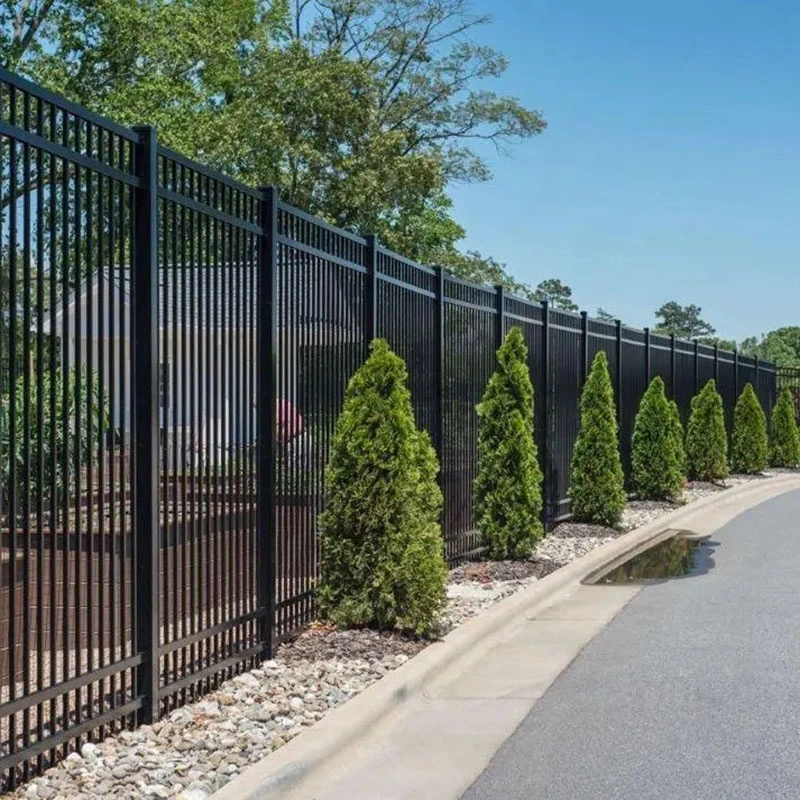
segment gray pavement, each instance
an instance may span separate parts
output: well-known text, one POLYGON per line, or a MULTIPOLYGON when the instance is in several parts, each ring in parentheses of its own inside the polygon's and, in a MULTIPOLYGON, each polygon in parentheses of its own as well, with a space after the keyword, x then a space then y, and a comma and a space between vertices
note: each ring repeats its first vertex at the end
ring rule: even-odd
POLYGON ((711 537, 711 561, 695 575, 647 586, 580 654, 539 700, 464 796, 462 800, 555 800, 659 798, 674 800, 800 798, 800 491, 776 497, 734 519, 711 537))

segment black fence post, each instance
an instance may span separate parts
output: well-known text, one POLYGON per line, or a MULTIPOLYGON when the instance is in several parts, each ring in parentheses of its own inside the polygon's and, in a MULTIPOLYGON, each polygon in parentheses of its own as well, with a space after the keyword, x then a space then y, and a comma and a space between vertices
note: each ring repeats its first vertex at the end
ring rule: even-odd
POLYGON ((540 396, 543 402, 543 417, 544 423, 542 433, 543 456, 542 461, 544 466, 543 473, 543 520, 545 524, 551 519, 552 497, 552 473, 550 451, 550 431, 552 406, 550 380, 551 380, 550 347, 550 309, 548 300, 543 300, 542 305, 542 367, 543 383, 540 396))
POLYGON ((715 383, 718 390, 719 384, 719 347, 718 343, 715 343, 714 348, 714 377, 715 383))
POLYGON ((495 285, 496 296, 495 341, 495 351, 502 345, 505 333, 504 331, 505 325, 505 299, 506 293, 505 288, 501 285, 495 285))
POLYGON ((755 383, 754 388, 757 394, 759 390, 760 367, 759 356, 755 354, 754 358, 755 372, 755 383))
POLYGON ((737 348, 734 348, 734 397, 738 399, 739 391, 739 352, 737 348))
POLYGON ((580 385, 582 388, 587 379, 589 368, 589 320, 587 311, 581 311, 581 376, 580 385))
POLYGON ((135 579, 135 650, 142 654, 142 662, 137 668, 137 690, 144 700, 136 715, 140 724, 153 724, 159 717, 159 565, 160 531, 158 506, 159 476, 158 453, 158 259, 157 132, 153 126, 136 126, 135 130, 139 140, 135 146, 134 169, 138 181, 133 212, 134 236, 134 260, 132 272, 132 383, 135 388, 133 403, 133 526, 136 558, 135 579))
POLYGON ((443 468, 444 416, 446 382, 445 377, 445 274, 443 268, 436 268, 435 301, 436 356, 435 371, 435 387, 434 408, 435 430, 434 445, 439 459, 440 467, 439 476, 441 485, 443 481, 443 468))
POLYGON ((697 339, 693 339, 694 359, 694 394, 696 395, 699 391, 699 343, 697 339))
POLYGON ((646 380, 645 382, 649 387, 651 371, 651 335, 649 327, 645 327, 644 330, 645 364, 645 376, 646 380))
POLYGON ((670 336, 670 391, 671 399, 675 399, 676 395, 676 336, 673 332, 670 336))
POLYGON ((621 429, 623 419, 622 410, 622 387, 623 377, 622 362, 623 352, 622 329, 622 322, 618 318, 615 322, 616 332, 616 393, 617 423, 619 428, 621 429))
POLYGON ((274 648, 274 631, 276 623, 275 590, 276 539, 275 534, 276 480, 275 470, 276 452, 276 399, 277 377, 276 351, 277 343, 277 313, 278 219, 279 197, 277 187, 269 186, 261 188, 260 215, 262 230, 259 240, 256 307, 257 313, 257 364, 256 405, 257 411, 256 518, 258 611, 261 615, 259 625, 260 643, 267 658, 272 656, 274 648))
POLYGON ((367 271, 365 283, 364 322, 364 337, 367 351, 376 336, 378 328, 377 316, 378 246, 378 240, 374 234, 366 235, 366 267, 367 271))

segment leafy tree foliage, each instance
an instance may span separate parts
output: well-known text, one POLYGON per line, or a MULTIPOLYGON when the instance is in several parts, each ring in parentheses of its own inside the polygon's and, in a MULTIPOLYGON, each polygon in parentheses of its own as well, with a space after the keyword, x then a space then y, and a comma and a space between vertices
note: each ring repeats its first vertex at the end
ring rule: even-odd
POLYGON ((797 426, 795 415, 795 405, 792 391, 787 387, 783 387, 780 392, 778 400, 772 412, 769 457, 770 465, 778 467, 797 467, 800 463, 800 433, 797 426))
POLYGON ((734 471, 747 474, 756 474, 766 468, 768 459, 768 443, 766 417, 759 400, 751 384, 747 382, 735 406, 732 439, 731 465, 734 471))
POLYGON ((653 331, 663 335, 673 334, 679 338, 690 339, 714 336, 715 328, 705 321, 700 316, 702 309, 694 304, 683 306, 674 301, 670 301, 661 306, 655 313, 657 324, 653 331))
POLYGON ((321 551, 318 596, 321 612, 339 625, 406 630, 422 635, 432 632, 445 600, 446 568, 438 519, 443 499, 435 478, 439 467, 429 437, 416 428, 404 362, 381 340, 374 341, 369 357, 349 382, 341 415, 336 425, 326 477, 329 504, 319 520, 321 551))
POLYGON ((741 350, 744 355, 757 356, 762 359, 775 363, 778 367, 800 367, 800 326, 791 326, 776 329, 758 337, 753 337, 743 340, 741 350))
POLYGON ((251 185, 277 184, 285 200, 348 229, 377 234, 383 243, 411 257, 486 282, 515 283, 495 261, 457 249, 465 230, 453 219, 448 187, 453 181, 482 181, 491 177, 488 162, 474 144, 489 141, 501 150, 544 131, 543 115, 489 88, 508 68, 503 55, 475 40, 490 18, 471 12, 468 0, 279 0, 135 0, 0 0, 0 62, 123 124, 157 124, 162 142, 251 185))
POLYGON ((675 432, 670 404, 666 397, 662 378, 656 375, 642 397, 634 425, 631 460, 632 470, 631 479, 632 487, 640 499, 672 499, 677 496, 683 483, 682 464, 682 455, 675 446, 675 432))
POLYGON ((686 451, 689 476, 694 479, 705 481, 723 480, 728 475, 727 442, 722 398, 716 389, 715 382, 712 378, 692 400, 690 418, 687 426, 686 443, 686 451))
POLYGON ((614 526, 619 523, 625 504, 624 478, 619 451, 618 434, 614 396, 605 353, 601 350, 594 358, 580 401, 581 426, 573 452, 569 493, 572 513, 577 520, 614 526))
POLYGON ((542 505, 542 476, 534 440, 533 393, 527 362, 528 349, 520 328, 512 328, 497 353, 497 367, 477 408, 479 424, 478 435, 478 474, 475 485, 475 514, 478 528, 491 559, 528 558, 535 544, 543 534, 541 519, 542 505))
POLYGON ((533 294, 533 299, 539 302, 547 301, 554 308, 569 311, 578 311, 578 306, 572 299, 572 288, 555 278, 551 278, 542 281, 538 284, 533 294))
POLYGON ((596 308, 595 316, 596 318, 603 321, 608 321, 612 322, 616 320, 616 316, 601 307, 596 308))

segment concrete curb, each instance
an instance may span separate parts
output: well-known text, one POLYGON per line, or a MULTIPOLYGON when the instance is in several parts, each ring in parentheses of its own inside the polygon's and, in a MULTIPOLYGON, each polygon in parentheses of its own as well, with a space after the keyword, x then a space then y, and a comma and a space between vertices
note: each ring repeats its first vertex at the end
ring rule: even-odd
POLYGON ((711 533, 744 511, 774 496, 800 487, 800 474, 784 474, 738 486, 683 507, 601 546, 523 590, 499 602, 428 647, 415 657, 324 717, 312 727, 244 772, 213 795, 213 800, 269 800, 293 788, 327 761, 361 738, 388 715, 424 689, 425 683, 438 682, 444 672, 462 668, 478 658, 508 633, 508 628, 539 607, 551 606, 560 595, 613 564, 673 533, 679 523, 690 524, 693 534, 711 533))

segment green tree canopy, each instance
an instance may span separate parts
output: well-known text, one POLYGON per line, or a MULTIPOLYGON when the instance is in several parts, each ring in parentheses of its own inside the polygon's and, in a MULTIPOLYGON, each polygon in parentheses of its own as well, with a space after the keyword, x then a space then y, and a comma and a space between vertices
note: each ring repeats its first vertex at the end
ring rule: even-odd
POLYGON ((780 367, 800 367, 800 326, 791 326, 776 329, 758 337, 752 337, 742 341, 741 352, 746 355, 752 356, 756 355, 760 358, 774 363, 780 367))
POLYGON ((715 328, 700 317, 702 310, 699 306, 692 304, 682 306, 673 300, 661 306, 655 313, 657 324, 653 331, 663 335, 669 335, 673 334, 680 338, 689 339, 711 337, 715 334, 715 328))
POLYGON ((501 53, 475 41, 490 18, 471 12, 468 0, 280 0, 135 0, 0 0, 0 59, 2 63, 123 124, 156 124, 163 143, 251 185, 276 184, 289 202, 345 228, 378 235, 382 242, 407 256, 483 282, 519 287, 496 261, 457 249, 465 231, 453 218, 448 189, 454 181, 484 181, 491 176, 488 162, 474 144, 489 141, 500 150, 545 130, 542 114, 490 88, 509 66, 501 53))
POLYGON ((560 280, 555 278, 552 278, 541 281, 533 292, 533 299, 539 302, 547 301, 554 308, 569 311, 578 311, 578 306, 572 299, 572 289, 560 280))

